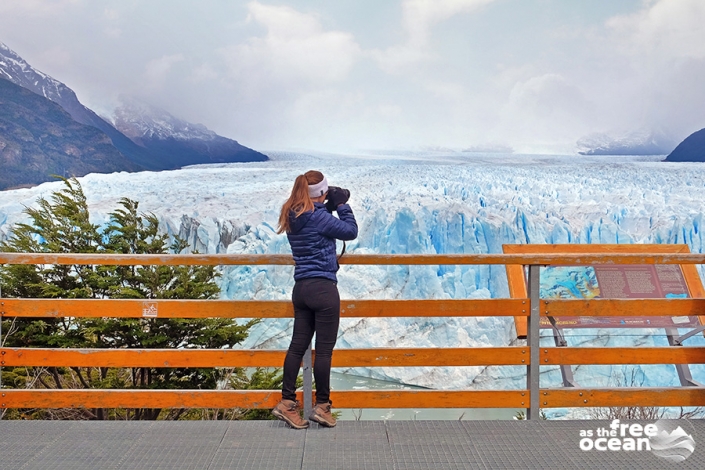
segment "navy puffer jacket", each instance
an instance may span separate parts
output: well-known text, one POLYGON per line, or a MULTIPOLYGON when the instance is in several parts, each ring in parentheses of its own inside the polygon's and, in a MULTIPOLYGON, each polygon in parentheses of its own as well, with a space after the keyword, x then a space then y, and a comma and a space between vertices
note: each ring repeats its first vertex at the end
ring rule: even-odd
POLYGON ((336 239, 347 241, 356 239, 358 231, 357 224, 349 204, 342 204, 337 209, 338 219, 327 211, 323 203, 314 202, 314 210, 302 214, 296 217, 292 210, 290 214, 290 230, 287 234, 295 263, 295 270, 294 277, 296 281, 309 278, 326 278, 337 282, 336 274, 338 267, 336 252, 336 239))

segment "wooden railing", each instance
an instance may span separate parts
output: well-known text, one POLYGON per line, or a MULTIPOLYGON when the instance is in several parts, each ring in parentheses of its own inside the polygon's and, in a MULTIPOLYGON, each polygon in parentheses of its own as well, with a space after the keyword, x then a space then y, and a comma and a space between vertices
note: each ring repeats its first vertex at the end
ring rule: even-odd
MULTIPOLYGON (((378 265, 529 265, 528 298, 477 300, 341 300, 341 317, 484 317, 495 316, 526 317, 528 321, 527 345, 511 347, 449 348, 335 349, 332 367, 503 366, 525 366, 527 371, 526 387, 518 390, 398 390, 332 391, 336 408, 525 408, 529 419, 539 418, 539 408, 630 406, 705 406, 705 388, 700 386, 644 388, 540 388, 539 366, 597 364, 705 364, 705 347, 634 347, 610 348, 539 347, 539 316, 695 316, 705 314, 705 298, 641 300, 548 300, 539 298, 539 267, 550 265, 637 264, 705 264, 705 254, 672 254, 650 255, 622 253, 598 254, 577 254, 553 253, 540 255, 362 255, 346 254, 340 264, 378 265)), ((120 390, 86 389, 65 390, 3 388, 0 392, 0 408, 271 408, 280 400, 280 390, 120 390)), ((282 318, 294 316, 290 301, 29 299, 0 298, 0 318, 5 319, 12 317, 96 317, 143 318, 146 301, 153 308, 150 314, 160 318, 282 318)), ((0 374, 3 366, 66 367, 282 367, 285 352, 280 350, 128 349, 80 349, 0 348, 0 374)), ((132 255, 0 253, 0 264, 153 265, 289 265, 294 263, 288 255, 132 255)), ((299 396, 310 408, 312 393, 309 386, 299 396)))

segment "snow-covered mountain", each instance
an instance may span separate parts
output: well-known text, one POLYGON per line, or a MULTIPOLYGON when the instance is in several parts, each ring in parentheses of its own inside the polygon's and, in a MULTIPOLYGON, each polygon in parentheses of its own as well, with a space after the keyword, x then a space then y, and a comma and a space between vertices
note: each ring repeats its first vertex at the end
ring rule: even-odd
POLYGON ((78 102, 75 93, 65 85, 57 80, 35 69, 30 65, 16 53, 0 41, 0 76, 18 85, 28 89, 59 104, 68 104, 71 102, 78 102))
POLYGON ((663 131, 657 131, 645 129, 641 129, 633 132, 623 133, 618 135, 603 133, 595 133, 585 136, 577 141, 578 154, 585 155, 665 155, 671 152, 676 145, 676 141, 663 131))
POLYGON ((132 98, 121 97, 122 104, 114 112, 113 123, 116 128, 136 143, 163 159, 166 168, 175 168, 189 164, 208 163, 219 163, 245 161, 267 161, 266 156, 241 145, 237 142, 218 135, 201 124, 194 124, 178 118, 164 110, 132 98))
MULTIPOLYGON (((165 173, 89 175, 81 179, 96 224, 103 224, 122 196, 140 200, 140 209, 158 215, 164 229, 189 241, 192 249, 212 253, 288 253, 287 237, 275 233, 278 213, 297 175, 311 169, 322 170, 330 183, 351 189, 350 202, 360 226, 359 238, 346 246, 349 253, 500 253, 504 243, 687 243, 693 252, 702 253, 705 247, 704 230, 705 166, 694 163, 662 163, 659 158, 607 157, 571 157, 503 155, 467 156, 434 154, 432 160, 417 153, 406 157, 309 155, 269 151, 270 162, 197 166, 165 173)), ((339 288, 343 299, 501 298, 509 296, 504 266, 341 266, 339 288)), ((338 347, 478 347, 517 344, 512 318, 343 318, 338 347)), ((525 387, 525 367, 418 368, 356 369, 353 373, 435 388, 473 387, 481 390, 525 387)), ((222 269, 222 297, 230 299, 289 299, 293 283, 291 266, 235 266, 222 269)), ((566 332, 570 346, 667 346, 662 330, 584 330, 566 332)), ((0 193, 0 239, 7 236, 12 224, 26 220, 21 211, 36 204, 36 198, 60 187, 56 182, 33 188, 0 193)), ((268 319, 254 327, 245 347, 286 348, 291 335, 290 319, 268 319)), ((581 366, 574 369, 576 381, 583 386, 599 387, 613 385, 614 375, 624 374, 621 366, 581 366)), ((644 386, 678 386, 678 377, 672 365, 650 365, 638 367, 644 386)), ((560 386, 560 372, 553 366, 542 368, 541 386, 560 386)), ((692 365, 693 378, 705 383, 705 367, 692 365)), ((701 334, 688 339, 686 344, 705 344, 701 334)), ((551 345, 553 338, 546 337, 541 344, 551 345)))
POLYGON ((193 124, 175 117, 168 112, 159 108, 137 100, 133 98, 121 97, 121 105, 114 112, 113 123, 115 127, 136 142, 140 143, 145 140, 156 139, 164 140, 171 138, 182 140, 194 139, 209 140, 214 140, 218 135, 201 124, 193 124))

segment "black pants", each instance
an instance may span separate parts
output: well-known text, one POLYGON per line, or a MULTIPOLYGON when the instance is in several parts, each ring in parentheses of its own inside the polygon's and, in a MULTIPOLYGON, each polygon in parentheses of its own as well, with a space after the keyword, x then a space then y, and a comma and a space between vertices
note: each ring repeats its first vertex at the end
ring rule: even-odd
POLYGON ((288 400, 296 400, 296 381, 303 357, 310 343, 315 332, 316 333, 315 358, 313 373, 316 386, 316 403, 328 403, 330 395, 330 377, 332 353, 337 339, 340 315, 340 298, 335 281, 322 278, 312 278, 297 281, 294 287, 292 297, 295 318, 292 339, 284 363, 282 398, 288 400))

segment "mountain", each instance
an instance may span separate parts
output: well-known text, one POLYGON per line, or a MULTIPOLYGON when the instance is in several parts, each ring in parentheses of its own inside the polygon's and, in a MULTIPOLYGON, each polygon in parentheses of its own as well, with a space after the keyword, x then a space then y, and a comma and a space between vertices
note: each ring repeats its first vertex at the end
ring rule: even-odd
POLYGON ((126 158, 115 148, 107 135, 94 127, 77 122, 59 105, 3 78, 0 78, 0 169, 0 190, 17 186, 38 184, 52 179, 51 175, 70 176, 82 176, 92 172, 138 171, 140 167, 126 158))
POLYGON ((73 119, 82 124, 93 126, 108 135, 115 147, 126 157, 141 169, 148 169, 155 170, 160 169, 153 156, 145 149, 137 145, 94 112, 80 103, 74 91, 62 83, 34 68, 18 55, 4 44, 0 42, 0 77, 4 78, 58 104, 71 115, 73 119))
POLYGON ((674 149, 667 157, 665 161, 674 162, 705 162, 705 129, 702 129, 689 136, 674 149))
POLYGON ((667 154, 674 148, 675 144, 674 140, 662 131, 656 131, 643 129, 628 133, 615 136, 604 133, 593 133, 582 138, 577 141, 578 153, 582 155, 663 155, 667 154))
POLYGON ((510 146, 502 144, 488 144, 484 145, 476 145, 468 147, 462 150, 462 152, 467 153, 497 153, 510 154, 514 153, 514 149, 510 146))
MULTIPOLYGON (((241 145, 235 141, 217 135, 202 127, 213 136, 209 139, 197 136, 192 138, 182 133, 168 134, 158 121, 148 118, 142 119, 142 124, 156 126, 153 132, 143 128, 130 131, 136 136, 143 134, 140 143, 136 143, 94 112, 80 103, 74 91, 64 84, 34 68, 4 44, 0 42, 0 76, 58 104, 72 116, 77 122, 95 127, 105 133, 119 151, 139 169, 156 170, 173 169, 182 166, 200 163, 260 161, 267 160, 266 156, 241 145)), ((140 120, 133 115, 127 122, 140 120)), ((194 128, 198 126, 179 121, 194 128)))
POLYGON ((265 155, 243 146, 233 140, 218 135, 201 124, 193 124, 175 117, 166 111, 131 98, 122 98, 122 105, 115 110, 113 122, 116 128, 134 142, 150 151, 161 162, 164 168, 176 168, 192 164, 263 161, 269 160, 265 155))

